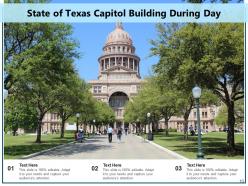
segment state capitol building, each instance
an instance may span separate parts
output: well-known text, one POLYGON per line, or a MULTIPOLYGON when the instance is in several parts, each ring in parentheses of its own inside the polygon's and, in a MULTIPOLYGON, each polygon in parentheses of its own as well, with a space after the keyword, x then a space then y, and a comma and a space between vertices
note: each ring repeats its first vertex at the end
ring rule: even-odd
POLYGON ((90 81, 89 82, 92 86, 92 91, 93 95, 96 99, 100 100, 109 104, 114 111, 116 116, 115 128, 119 126, 124 127, 123 114, 124 116, 124 107, 127 101, 131 100, 133 96, 136 96, 140 87, 142 81, 140 75, 140 59, 135 53, 135 48, 133 44, 132 40, 130 36, 124 29, 121 23, 117 23, 115 29, 108 36, 104 46, 102 55, 98 59, 99 68, 98 71, 98 79, 90 81))
MULTIPOLYGON (((141 78, 140 73, 140 64, 141 62, 139 57, 135 52, 135 48, 131 36, 124 29, 122 23, 117 23, 113 31, 108 34, 106 41, 102 49, 102 54, 98 59, 98 75, 97 79, 88 82, 91 86, 91 92, 95 98, 109 104, 114 111, 116 116, 116 121, 114 124, 114 128, 121 126, 123 128, 128 127, 130 132, 136 133, 135 123, 133 124, 124 123, 124 107, 127 102, 137 95, 143 81, 141 78)), ((219 131, 219 127, 214 123, 214 119, 218 111, 219 107, 213 106, 208 106, 200 108, 201 120, 201 124, 203 131, 219 131)), ((56 113, 47 113, 43 120, 42 132, 50 133, 53 130, 60 130, 60 119, 56 113)), ((183 129, 183 117, 172 117, 169 122, 169 127, 181 132, 183 129)), ((196 123, 196 110, 192 108, 188 122, 188 126, 192 125, 195 129, 196 123)), ((159 128, 164 128, 164 123, 162 119, 159 123, 159 128)))

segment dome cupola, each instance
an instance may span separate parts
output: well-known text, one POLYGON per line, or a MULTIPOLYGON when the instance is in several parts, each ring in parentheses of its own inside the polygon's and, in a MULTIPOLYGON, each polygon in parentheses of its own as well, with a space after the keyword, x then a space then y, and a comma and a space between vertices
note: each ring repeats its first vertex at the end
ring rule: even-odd
POLYGON ((98 58, 100 70, 99 68, 99 76, 101 76, 103 72, 104 73, 114 72, 115 73, 119 71, 123 74, 123 70, 124 71, 128 73, 133 73, 137 75, 137 77, 140 77, 139 72, 139 65, 140 59, 135 53, 135 48, 133 44, 132 40, 130 36, 123 28, 122 23, 118 22, 114 30, 108 34, 107 39, 104 46, 103 47, 103 54, 98 58), (121 71, 122 68, 122 72, 121 71))
POLYGON ((107 38, 105 45, 106 46, 114 44, 121 44, 132 45, 132 40, 129 34, 125 31, 124 30, 122 24, 123 23, 118 22, 117 21, 115 30, 110 33, 107 38))

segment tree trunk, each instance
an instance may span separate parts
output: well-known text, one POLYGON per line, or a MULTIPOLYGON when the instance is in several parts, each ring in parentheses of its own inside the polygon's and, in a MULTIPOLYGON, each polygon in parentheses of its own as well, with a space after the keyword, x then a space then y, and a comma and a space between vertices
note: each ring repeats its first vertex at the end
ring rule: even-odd
POLYGON ((165 121, 165 136, 169 136, 168 125, 168 120, 165 118, 164 117, 165 121))
POLYGON ((184 139, 187 140, 188 140, 188 119, 184 120, 184 139))
POLYGON ((65 120, 66 119, 62 118, 61 125, 61 131, 60 138, 64 138, 65 122, 65 120))
POLYGON ((157 132, 158 128, 158 122, 154 121, 152 121, 152 131, 157 132))
POLYGON ((13 136, 16 136, 17 130, 15 129, 13 129, 13 136))
POLYGON ((35 144, 36 143, 41 143, 41 128, 42 124, 43 114, 40 114, 38 119, 37 132, 37 136, 35 144))
POLYGON ((229 153, 234 154, 235 152, 235 147, 234 130, 235 121, 234 110, 234 102, 231 102, 231 103, 227 105, 228 113, 228 132, 227 139, 229 151, 229 153))
POLYGON ((191 103, 191 105, 186 111, 184 114, 184 123, 183 121, 184 127, 184 140, 188 140, 188 120, 192 107, 193 103, 191 103))

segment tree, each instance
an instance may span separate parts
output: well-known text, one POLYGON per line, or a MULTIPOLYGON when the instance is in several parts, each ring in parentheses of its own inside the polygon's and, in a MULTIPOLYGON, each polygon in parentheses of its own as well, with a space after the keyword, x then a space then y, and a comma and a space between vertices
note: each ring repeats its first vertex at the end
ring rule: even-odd
POLYGON ((51 24, 47 27, 45 27, 46 31, 54 37, 44 38, 39 44, 35 45, 31 48, 26 50, 19 54, 13 56, 13 58, 8 66, 8 73, 12 75, 12 80, 11 93, 16 95, 21 100, 27 101, 37 109, 37 137, 36 142, 41 143, 41 130, 42 120, 45 114, 57 106, 59 98, 63 97, 60 87, 64 85, 68 76, 75 73, 72 63, 74 58, 78 56, 75 50, 77 45, 70 37, 72 31, 70 25, 60 24, 51 24))
POLYGON ((79 78, 77 74, 73 74, 72 76, 68 76, 67 81, 67 82, 60 87, 59 86, 60 91, 60 95, 59 99, 58 104, 55 109, 58 113, 61 119, 61 132, 60 137, 62 138, 64 137, 65 123, 69 117, 73 116, 74 115, 85 107, 88 107, 87 103, 87 98, 86 94, 87 94, 89 90, 88 87, 84 81, 79 78))
POLYGON ((227 113, 227 109, 225 105, 222 105, 220 108, 218 113, 214 120, 215 122, 218 126, 222 126, 226 127, 227 123, 227 119, 228 117, 227 113))
POLYGON ((167 42, 167 46, 162 44, 156 47, 156 51, 160 56, 160 62, 155 67, 155 72, 162 76, 166 73, 167 78, 170 77, 174 84, 184 90, 190 90, 196 84, 197 84, 210 90, 221 99, 222 102, 226 104, 228 111, 228 128, 230 129, 228 133, 228 143, 230 152, 235 152, 234 133, 235 118, 234 115, 234 102, 243 98, 244 65, 243 58, 243 24, 188 24, 175 32, 172 37, 171 36, 167 42))
POLYGON ((147 112, 151 113, 151 119, 153 126, 153 127, 156 131, 157 125, 159 121, 159 120, 164 119, 165 123, 165 135, 168 135, 168 123, 170 118, 177 113, 178 96, 177 92, 172 89, 168 88, 166 89, 162 89, 157 80, 156 77, 152 77, 148 79, 147 78, 146 82, 138 94, 133 100, 133 102, 129 103, 126 107, 126 111, 124 117, 126 121, 129 121, 136 122, 138 118, 139 120, 143 120, 143 122, 148 122, 146 116, 147 112))
POLYGON ((84 105, 84 106, 80 108, 79 113, 81 113, 80 118, 80 120, 84 123, 85 129, 84 128, 85 132, 89 123, 90 127, 92 126, 90 124, 92 124, 96 117, 96 111, 97 113, 96 106, 96 99, 93 97, 91 92, 87 91, 84 94, 85 97, 83 105, 84 105))
POLYGON ((242 126, 244 123, 244 99, 240 99, 241 100, 237 100, 235 103, 235 117, 236 125, 240 126, 242 128, 244 127, 242 126))
MULTIPOLYGON (((160 62, 154 66, 154 70, 156 77, 157 75, 158 84, 162 90, 173 90, 176 92, 178 99, 177 97, 178 110, 177 115, 184 118, 183 126, 184 124, 184 139, 188 140, 188 120, 190 113, 194 106, 194 100, 192 94, 192 89, 195 85, 195 81, 189 80, 184 78, 184 76, 187 76, 187 72, 184 72, 184 68, 181 68, 180 64, 185 58, 184 51, 176 48, 179 44, 175 34, 184 28, 184 24, 168 24, 164 25, 160 24, 157 25, 158 34, 158 40, 152 40, 151 43, 153 46, 151 50, 152 55, 158 55, 160 58, 160 62)), ((208 91, 204 90, 202 97, 205 99, 204 104, 210 104, 217 101, 212 94, 208 91)), ((199 44, 191 45, 189 42, 188 44, 192 50, 196 50, 192 54, 185 52, 186 54, 191 55, 198 54, 197 48, 199 44)), ((186 67, 190 69, 190 65, 186 67)), ((194 69, 191 70, 194 71, 194 69)))
MULTIPOLYGON (((242 99, 235 102, 235 122, 236 120, 235 127, 241 128, 239 127, 244 128, 242 127, 244 120, 244 99, 243 101, 242 99)), ((228 117, 228 113, 227 108, 225 104, 222 104, 215 119, 215 122, 217 125, 226 127, 227 125, 228 117)))
POLYGON ((110 106, 105 103, 101 101, 96 101, 95 104, 96 113, 95 118, 95 123, 96 127, 100 127, 102 125, 112 124, 113 123, 115 119, 115 115, 114 112, 110 106))
POLYGON ((37 114, 35 108, 34 108, 27 103, 25 104, 20 103, 14 96, 8 96, 6 100, 5 101, 4 109, 5 111, 4 122, 5 126, 4 124, 5 131, 11 131, 13 132, 13 136, 16 136, 16 133, 19 128, 26 129, 26 130, 35 129, 37 120, 36 121, 36 116, 37 114))

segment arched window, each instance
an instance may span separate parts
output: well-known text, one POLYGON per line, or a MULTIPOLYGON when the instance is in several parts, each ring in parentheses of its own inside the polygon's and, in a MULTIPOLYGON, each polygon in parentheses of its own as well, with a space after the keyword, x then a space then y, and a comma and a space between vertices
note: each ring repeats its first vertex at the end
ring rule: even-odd
POLYGON ((114 92, 116 93, 112 94, 109 100, 109 105, 112 107, 118 108, 120 107, 124 107, 127 101, 128 101, 128 97, 125 93, 121 92, 114 92))

